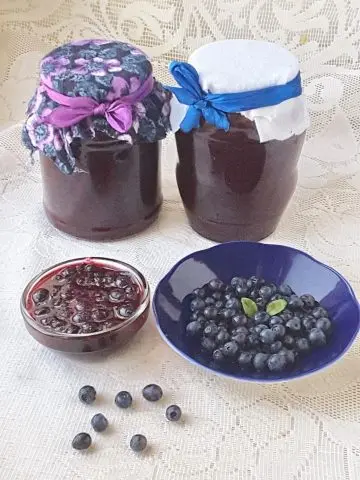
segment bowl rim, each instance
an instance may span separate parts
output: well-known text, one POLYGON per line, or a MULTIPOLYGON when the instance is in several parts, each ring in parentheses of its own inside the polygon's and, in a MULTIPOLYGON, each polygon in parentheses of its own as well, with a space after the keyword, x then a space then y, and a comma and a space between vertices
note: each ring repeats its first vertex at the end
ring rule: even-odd
POLYGON ((152 307, 157 328, 162 338, 174 351, 194 365, 214 374, 221 377, 226 377, 238 382, 265 383, 269 384, 282 383, 303 379, 321 372, 330 367, 339 360, 345 356, 352 346, 359 332, 360 326, 360 304, 356 297, 355 292, 345 277, 332 267, 318 260, 306 252, 291 246, 269 243, 242 241, 232 241, 218 244, 202 249, 193 252, 180 259, 161 279, 158 283, 154 292, 152 303, 152 307), (168 281, 171 276, 184 262, 198 254, 211 251, 232 244, 241 245, 251 245, 268 248, 283 248, 304 256, 333 273, 344 283, 357 309, 357 326, 348 344, 340 354, 321 367, 309 372, 300 373, 293 377, 275 378, 262 378, 258 379, 254 378, 238 377, 233 374, 216 370, 199 362, 195 359, 182 351, 167 337, 160 326, 159 315, 157 309, 157 301, 161 285, 166 281, 168 281))
POLYGON ((92 256, 70 259, 57 263, 43 270, 32 278, 25 287, 21 296, 20 303, 20 308, 24 321, 37 331, 45 336, 66 339, 83 339, 120 331, 128 326, 135 321, 145 312, 149 305, 150 301, 150 287, 147 280, 141 272, 131 265, 123 261, 104 257, 92 256), (55 271, 62 267, 80 264, 81 263, 95 263, 104 264, 110 266, 118 267, 119 271, 124 270, 132 273, 143 288, 143 292, 140 303, 133 315, 123 322, 108 329, 103 331, 98 331, 90 333, 76 333, 72 334, 61 332, 50 331, 39 325, 29 313, 26 307, 29 294, 36 283, 53 271, 55 271))

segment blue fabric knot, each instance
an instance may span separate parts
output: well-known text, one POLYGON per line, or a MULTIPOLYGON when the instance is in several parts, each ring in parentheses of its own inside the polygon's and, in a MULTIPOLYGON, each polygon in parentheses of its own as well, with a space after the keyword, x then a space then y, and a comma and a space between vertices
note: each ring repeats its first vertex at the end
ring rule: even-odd
POLYGON ((302 92, 300 71, 294 79, 283 85, 274 86, 256 90, 236 93, 213 94, 202 90, 198 73, 193 66, 185 62, 172 61, 170 65, 169 70, 180 87, 167 87, 175 95, 179 102, 189 106, 186 114, 180 126, 181 130, 185 132, 189 132, 194 128, 200 127, 200 119, 203 117, 207 123, 214 125, 219 129, 229 130, 230 124, 227 113, 236 113, 268 106, 273 106, 281 103, 286 100, 300 96, 302 92))

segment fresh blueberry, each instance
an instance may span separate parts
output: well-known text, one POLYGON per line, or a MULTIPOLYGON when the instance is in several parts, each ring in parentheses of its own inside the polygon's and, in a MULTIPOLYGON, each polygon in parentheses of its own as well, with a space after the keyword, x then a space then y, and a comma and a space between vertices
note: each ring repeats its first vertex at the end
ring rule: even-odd
POLYGON ((193 293, 194 296, 203 299, 206 297, 206 290, 203 288, 198 288, 194 290, 193 293))
POLYGON ((204 316, 208 319, 214 319, 216 318, 218 314, 218 310, 215 307, 209 306, 205 308, 203 314, 204 312, 204 316))
POLYGON ((280 372, 284 371, 287 365, 287 360, 286 356, 280 353, 277 353, 270 356, 267 362, 268 367, 271 372, 280 372))
POLYGON ((247 342, 249 347, 253 348, 258 346, 260 342, 259 340, 259 336, 255 333, 251 333, 247 338, 247 342))
POLYGON ((331 321, 326 317, 321 317, 323 318, 319 318, 316 322, 316 328, 320 329, 321 330, 327 335, 331 333, 332 327, 331 321))
POLYGON ((254 320, 255 324, 267 324, 270 318, 270 316, 265 312, 257 312, 254 316, 254 320))
POLYGON ((225 308, 221 310, 220 315, 224 320, 230 320, 238 313, 235 309, 225 308))
POLYGON ((268 326, 264 324, 259 324, 254 327, 253 328, 253 332, 257 333, 258 335, 262 332, 261 331, 268 329, 268 326))
POLYGON ((270 345, 270 353, 275 354, 273 353, 277 353, 282 349, 283 345, 281 341, 279 340, 276 341, 270 345))
POLYGON ((281 339, 285 336, 286 332, 286 328, 281 324, 277 324, 271 327, 272 331, 275 333, 276 339, 281 339))
POLYGON ((212 356, 214 361, 220 363, 224 361, 225 359, 225 357, 223 353, 220 349, 216 349, 215 351, 214 349, 212 356))
POLYGON ((190 310, 194 312, 196 311, 203 310, 205 307, 206 306, 204 300, 200 298, 196 298, 192 300, 190 304, 190 310))
POLYGON ((145 436, 140 434, 137 434, 133 436, 130 441, 130 448, 135 452, 140 452, 144 450, 146 448, 147 444, 147 440, 145 436))
POLYGON ((310 346, 309 341, 305 338, 301 337, 301 338, 296 339, 296 346, 297 350, 301 353, 306 353, 310 350, 310 346))
POLYGON ((202 348, 206 351, 210 353, 212 353, 216 347, 216 344, 214 340, 212 339, 207 337, 203 337, 201 343, 202 348))
POLYGON ((34 302, 36 304, 44 302, 49 298, 49 292, 48 290, 44 288, 40 288, 32 294, 32 298, 34 302))
POLYGON ((256 354, 255 355, 253 359, 253 365, 256 371, 262 371, 266 369, 267 367, 267 362, 269 358, 270 355, 265 353, 260 352, 256 354))
POLYGON ((203 334, 205 337, 214 338, 219 333, 219 329, 218 326, 212 323, 210 323, 206 325, 204 329, 203 334))
POLYGON ((303 328, 304 326, 305 330, 309 331, 316 326, 315 325, 316 320, 311 316, 305 316, 302 320, 303 328))
POLYGON ((326 345, 327 339, 326 341, 326 336, 324 332, 318 328, 313 328, 310 332, 308 337, 311 344, 311 345, 316 346, 322 346, 326 345))
POLYGON ((222 292, 218 291, 216 291, 211 294, 213 295, 211 295, 214 300, 217 301, 221 300, 223 296, 222 292))
POLYGON ((200 321, 198 320, 197 320, 189 323, 186 327, 186 331, 189 335, 194 337, 198 336, 202 333, 203 329, 203 327, 200 321))
POLYGON ((219 301, 216 301, 214 305, 216 309, 217 308, 218 310, 222 310, 220 309, 224 308, 224 302, 221 300, 217 300, 219 301))
POLYGON ((239 315, 235 315, 232 319, 232 323, 233 327, 246 326, 248 321, 247 317, 246 316, 242 314, 237 314, 239 315))
POLYGON ((215 305, 216 301, 213 297, 207 297, 204 299, 205 305, 206 306, 210 306, 215 305))
POLYGON ((77 450, 84 450, 89 448, 91 444, 92 440, 90 435, 87 433, 82 432, 84 433, 80 433, 75 436, 72 442, 72 447, 77 450))
POLYGON ((108 421, 106 417, 101 413, 97 413, 99 414, 94 415, 91 420, 91 424, 93 428, 96 432, 102 432, 106 430, 108 426, 108 421))
POLYGON ((304 308, 304 303, 301 299, 301 298, 295 295, 292 295, 289 300, 288 303, 288 308, 291 310, 299 310, 303 308, 304 308))
POLYGON ((236 290, 236 294, 240 297, 242 297, 246 296, 248 292, 248 288, 245 286, 243 286, 237 285, 235 289, 236 290))
POLYGON ((146 386, 145 386, 142 391, 143 397, 147 400, 153 402, 158 401, 162 398, 163 394, 161 387, 155 384, 150 384, 146 386))
POLYGON ((230 299, 226 301, 225 308, 230 309, 239 309, 240 305, 239 300, 236 298, 230 298, 230 299))
POLYGON ((125 408, 123 409, 129 408, 132 404, 132 397, 130 393, 126 391, 120 391, 115 397, 115 404, 120 408, 125 408))
POLYGON ((225 357, 229 357, 231 358, 235 357, 239 350, 239 346, 238 343, 233 340, 231 341, 226 343, 223 347, 222 351, 225 357))
POLYGON ((281 319, 282 318, 285 323, 292 318, 293 318, 294 315, 293 314, 290 310, 286 309, 279 315, 281 319))
POLYGON ((234 288, 238 287, 236 286, 246 287, 246 279, 242 277, 233 277, 231 280, 231 286, 234 288))
POLYGON ((232 336, 232 340, 236 342, 240 347, 242 347, 246 344, 247 338, 247 334, 243 333, 238 333, 232 336))
POLYGON ((265 285, 261 287, 259 291, 259 296, 266 300, 268 300, 273 294, 273 290, 270 286, 266 285, 265 285))
POLYGON ((295 340, 293 336, 289 335, 285 335, 282 341, 285 347, 291 349, 295 347, 295 340))
POLYGON ((270 345, 275 341, 276 335, 274 331, 270 329, 265 329, 260 332, 260 340, 266 345, 270 345))
POLYGON ((284 297, 284 296, 278 293, 277 293, 273 295, 272 295, 270 299, 270 301, 275 301, 281 299, 285 298, 284 297))
POLYGON ((288 286, 288 285, 284 284, 279 287, 279 293, 284 296, 290 297, 293 293, 292 289, 288 286))
POLYGON ((279 325, 277 324, 281 325, 285 322, 284 321, 281 317, 277 316, 274 316, 270 318, 269 323, 270 326, 279 325))
POLYGON ((249 298, 255 301, 259 296, 259 292, 258 289, 254 288, 256 289, 251 290, 249 294, 249 298))
POLYGON ((249 329, 244 326, 240 326, 238 327, 237 327, 232 330, 232 334, 235 335, 240 333, 243 334, 248 335, 249 333, 249 329))
POLYGON ((296 359, 296 355, 297 355, 294 351, 283 348, 279 353, 279 354, 284 356, 288 365, 292 365, 295 361, 296 359))
POLYGON ((238 358, 237 362, 240 367, 244 369, 247 369, 251 367, 252 366, 252 362, 254 357, 254 353, 250 352, 242 352, 238 358))
POLYGON ((223 345, 229 341, 230 341, 230 337, 231 338, 229 334, 226 330, 223 329, 219 331, 219 332, 216 336, 216 343, 219 345, 223 345))
POLYGON ((265 282, 263 279, 259 278, 256 276, 252 276, 248 279, 247 284, 248 288, 252 288, 256 287, 260 288, 261 286, 265 284, 265 282))
POLYGON ((212 279, 208 284, 209 289, 213 291, 222 291, 225 289, 225 285, 224 284, 221 280, 217 279, 212 279))
POLYGON ((96 391, 94 387, 87 385, 82 387, 81 388, 78 395, 80 400, 80 401, 86 404, 91 404, 95 401, 96 397, 96 391))
POLYGON ((316 306, 316 302, 315 298, 311 295, 309 294, 305 294, 300 297, 304 304, 304 307, 307 309, 312 309, 316 306))
POLYGON ((301 330, 301 320, 297 317, 293 317, 293 318, 289 320, 286 324, 286 326, 290 332, 294 334, 298 334, 301 330))
POLYGON ((180 407, 176 405, 172 405, 166 408, 166 418, 170 421, 178 421, 181 417, 182 412, 181 411, 180 407))
POLYGON ((234 298, 237 298, 237 296, 235 292, 233 291, 231 291, 227 293, 224 296, 224 298, 226 301, 234 298))
POLYGON ((328 317, 328 313, 323 307, 319 306, 317 307, 315 307, 312 311, 312 316, 317 319, 324 317, 328 317))
POLYGON ((267 303, 267 302, 268 301, 263 298, 260 297, 255 299, 255 302, 259 310, 261 310, 265 308, 267 303))

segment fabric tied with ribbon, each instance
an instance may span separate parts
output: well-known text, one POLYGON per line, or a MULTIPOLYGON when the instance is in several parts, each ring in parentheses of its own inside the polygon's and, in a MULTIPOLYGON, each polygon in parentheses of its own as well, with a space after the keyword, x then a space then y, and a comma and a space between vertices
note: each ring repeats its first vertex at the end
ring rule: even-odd
POLYGON ((89 117, 98 115, 104 116, 113 129, 121 133, 126 133, 133 124, 132 106, 147 97, 153 89, 154 83, 153 77, 149 76, 137 91, 131 94, 122 97, 111 102, 100 103, 89 97, 72 97, 61 94, 43 83, 44 88, 50 99, 59 104, 53 111, 43 116, 44 121, 49 123, 59 128, 63 128, 72 126, 89 117))
POLYGON ((195 68, 188 63, 173 61, 170 65, 169 70, 180 87, 167 87, 176 97, 179 102, 189 106, 185 116, 180 125, 181 130, 185 132, 189 132, 194 128, 199 128, 201 118, 204 118, 206 122, 226 131, 230 129, 230 124, 227 113, 237 113, 258 108, 277 105, 289 99, 302 95, 301 77, 299 72, 292 80, 285 84, 268 87, 256 90, 233 93, 214 94, 210 92, 206 92, 201 88, 199 75, 195 68))
POLYGON ((39 85, 28 106, 27 115, 22 133, 23 144, 33 153, 38 151, 50 158, 63 173, 71 174, 77 167, 71 144, 75 139, 88 140, 107 137, 129 143, 148 143, 162 140, 170 129, 170 103, 171 95, 153 76, 152 65, 146 54, 133 45, 122 42, 106 40, 79 40, 56 48, 42 59, 40 66, 40 78, 39 85))

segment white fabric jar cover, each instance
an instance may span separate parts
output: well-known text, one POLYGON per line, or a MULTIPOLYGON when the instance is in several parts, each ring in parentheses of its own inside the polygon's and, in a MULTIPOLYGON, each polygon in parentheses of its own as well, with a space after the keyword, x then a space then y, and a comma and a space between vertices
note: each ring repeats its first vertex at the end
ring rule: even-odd
MULTIPOLYGON (((200 85, 203 90, 215 94, 222 94, 252 91, 285 84, 295 78, 299 72, 299 64, 297 59, 291 52, 276 44, 262 41, 233 39, 214 42, 203 46, 196 50, 190 55, 188 63, 196 69, 199 75, 200 85)), ((261 143, 272 140, 283 140, 302 133, 309 127, 310 121, 303 94, 274 105, 238 112, 255 123, 261 143)), ((178 131, 189 107, 179 102, 174 94, 171 103, 171 111, 170 120, 173 131, 178 131)))

